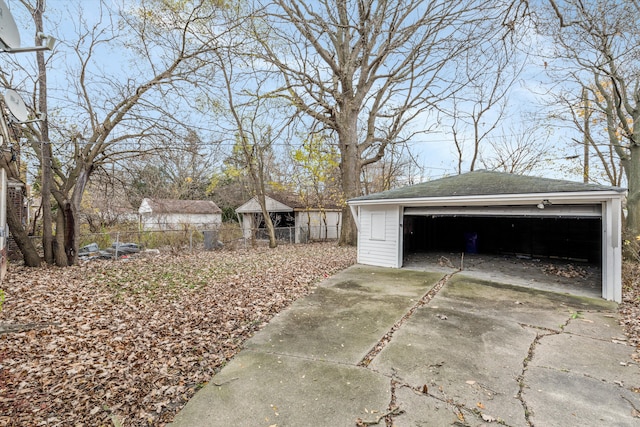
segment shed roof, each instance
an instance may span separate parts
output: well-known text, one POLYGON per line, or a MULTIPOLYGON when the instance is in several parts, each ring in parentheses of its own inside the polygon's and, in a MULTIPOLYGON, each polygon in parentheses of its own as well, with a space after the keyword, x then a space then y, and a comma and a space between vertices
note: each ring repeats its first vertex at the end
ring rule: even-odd
POLYGON ((188 200, 166 199, 155 199, 145 198, 142 202, 139 211, 141 213, 170 214, 170 213, 187 214, 218 214, 222 212, 220 208, 212 201, 206 200, 188 200))
MULTIPOLYGON (((256 196, 255 196, 236 209, 236 213, 261 213, 262 210, 256 196)), ((294 209, 268 196, 265 196, 266 206, 268 212, 292 212, 294 209)))
POLYGON ((439 197, 456 197, 494 195, 513 194, 545 193, 582 192, 611 191, 623 193, 626 189, 618 187, 582 183, 570 181, 512 174, 492 171, 480 170, 434 180, 423 183, 359 197, 349 201, 404 199, 439 197))

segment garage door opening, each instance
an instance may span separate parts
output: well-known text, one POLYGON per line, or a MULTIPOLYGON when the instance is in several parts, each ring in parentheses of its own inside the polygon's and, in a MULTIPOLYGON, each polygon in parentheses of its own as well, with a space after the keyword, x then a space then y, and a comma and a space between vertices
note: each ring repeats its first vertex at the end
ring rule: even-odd
POLYGON ((598 297, 601 293, 602 265, 601 218, 589 218, 545 217, 541 218, 523 217, 493 217, 404 215, 404 267, 435 270, 441 267, 462 268, 466 272, 491 280, 505 279, 510 283, 544 289, 598 297))
POLYGON ((405 215, 404 220, 404 254, 446 251, 478 254, 507 255, 535 258, 548 258, 571 261, 599 264, 602 257, 601 226, 601 218, 584 218, 548 217, 539 218, 525 217, 421 216, 405 215))

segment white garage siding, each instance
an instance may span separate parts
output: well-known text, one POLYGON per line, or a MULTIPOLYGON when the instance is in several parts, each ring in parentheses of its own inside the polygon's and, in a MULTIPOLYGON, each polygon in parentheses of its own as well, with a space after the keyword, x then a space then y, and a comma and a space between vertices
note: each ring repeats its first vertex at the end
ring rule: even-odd
POLYGON ((603 202, 602 228, 603 237, 602 242, 602 298, 622 303, 622 240, 621 236, 622 230, 622 204, 620 198, 612 198, 603 202))
POLYGON ((400 250, 402 246, 401 237, 401 228, 402 208, 396 205, 385 207, 376 207, 362 206, 360 209, 359 219, 358 246, 358 262, 363 264, 397 268, 401 267, 401 261, 400 250))

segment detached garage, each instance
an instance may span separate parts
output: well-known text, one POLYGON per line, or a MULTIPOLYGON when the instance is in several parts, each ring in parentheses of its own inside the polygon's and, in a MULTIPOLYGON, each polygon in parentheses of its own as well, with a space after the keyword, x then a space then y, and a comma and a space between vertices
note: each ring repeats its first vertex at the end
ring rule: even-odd
POLYGON ((487 171, 475 171, 464 174, 352 199, 348 202, 358 227, 358 262, 363 264, 398 268, 402 267, 405 255, 414 252, 443 251, 524 256, 586 262, 599 265, 602 270, 602 298, 621 302, 621 242, 622 202, 626 189, 487 171))

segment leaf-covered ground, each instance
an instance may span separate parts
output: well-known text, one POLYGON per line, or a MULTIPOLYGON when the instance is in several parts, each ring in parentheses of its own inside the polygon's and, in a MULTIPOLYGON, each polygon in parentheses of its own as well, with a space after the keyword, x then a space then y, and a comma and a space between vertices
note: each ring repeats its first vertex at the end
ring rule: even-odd
POLYGON ((634 357, 636 361, 640 363, 640 264, 635 262, 625 262, 623 265, 622 275, 623 281, 623 301, 619 306, 619 310, 620 320, 624 327, 631 345, 635 346, 639 351, 635 353, 634 357))
MULTIPOLYGON (((243 342, 277 313, 296 299, 307 294, 318 281, 355 262, 355 249, 338 247, 334 244, 281 246, 273 251, 265 248, 203 253, 179 256, 163 255, 120 262, 96 261, 65 269, 49 267, 30 269, 12 266, 2 286, 8 296, 0 314, 0 425, 23 426, 51 425, 56 426, 130 426, 161 425, 172 420, 175 414, 241 346, 243 342)), ((640 265, 626 262, 623 267, 624 300, 619 308, 621 321, 625 327, 632 345, 640 346, 640 265)))
POLYGON ((6 300, 0 313, 0 425, 127 426, 161 425, 172 420, 175 414, 198 389, 203 386, 222 365, 238 351, 243 342, 277 313, 298 298, 307 294, 318 281, 354 263, 356 250, 327 243, 229 251, 210 252, 179 256, 162 255, 123 262, 93 261, 80 266, 62 269, 50 267, 35 269, 11 267, 3 284, 6 300))

